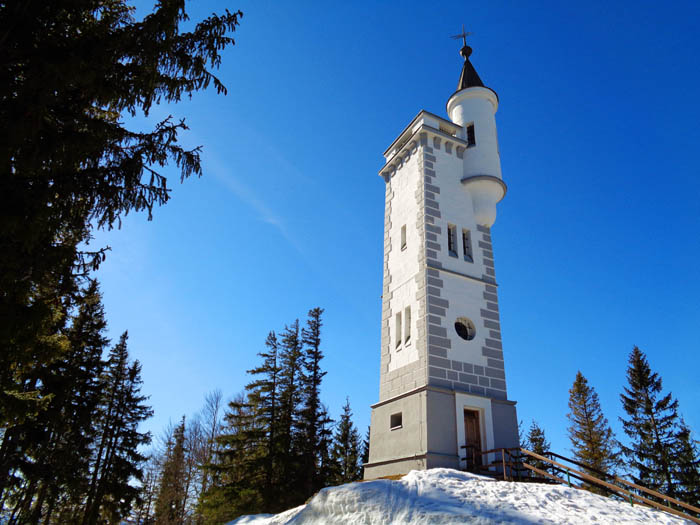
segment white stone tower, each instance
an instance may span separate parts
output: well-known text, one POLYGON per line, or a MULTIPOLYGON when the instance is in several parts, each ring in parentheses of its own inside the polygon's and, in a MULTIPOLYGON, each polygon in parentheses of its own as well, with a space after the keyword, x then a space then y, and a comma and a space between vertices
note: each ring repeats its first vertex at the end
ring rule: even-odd
POLYGON ((384 153, 386 164, 379 172, 386 182, 380 398, 372 408, 369 464, 365 464, 365 479, 436 467, 470 468, 482 458, 474 452, 518 445, 515 403, 507 398, 491 229, 496 217, 496 205, 506 194, 506 185, 502 180, 495 117, 498 106, 498 95, 484 85, 469 60, 472 50, 465 43, 461 51, 464 63, 457 90, 446 103, 450 121, 422 110, 384 153))

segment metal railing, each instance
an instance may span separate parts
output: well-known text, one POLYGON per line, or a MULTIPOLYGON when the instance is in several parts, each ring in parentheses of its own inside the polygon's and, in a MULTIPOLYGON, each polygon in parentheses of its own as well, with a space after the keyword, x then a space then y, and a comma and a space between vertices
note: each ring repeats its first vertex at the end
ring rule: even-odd
POLYGON ((482 451, 478 451, 476 447, 462 446, 467 454, 462 460, 467 463, 467 470, 487 475, 508 481, 546 481, 564 484, 577 489, 590 490, 587 486, 600 487, 632 504, 639 504, 652 507, 700 524, 700 508, 610 474, 588 467, 579 462, 552 452, 547 452, 548 457, 533 452, 523 448, 501 448, 482 451), (486 457, 486 461, 476 461, 477 456, 486 457), (580 485, 572 483, 572 479, 580 481, 580 485), (532 477, 531 472, 537 474, 540 478, 532 477), (489 455, 493 455, 493 460, 488 462, 489 455), (661 499, 662 503, 650 498, 661 499))

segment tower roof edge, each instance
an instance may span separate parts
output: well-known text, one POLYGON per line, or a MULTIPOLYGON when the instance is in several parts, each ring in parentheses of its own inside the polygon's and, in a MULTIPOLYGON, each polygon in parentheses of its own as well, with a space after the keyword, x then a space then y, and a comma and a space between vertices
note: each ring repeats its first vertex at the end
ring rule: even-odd
MULTIPOLYGON (((440 124, 456 129, 460 127, 456 125, 448 119, 441 117, 426 110, 421 110, 402 131, 383 153, 384 157, 387 158, 391 156, 391 153, 395 148, 406 136, 408 131, 412 129, 421 118, 428 117, 436 120, 440 124)), ((412 133, 408 134, 412 136, 412 133)))

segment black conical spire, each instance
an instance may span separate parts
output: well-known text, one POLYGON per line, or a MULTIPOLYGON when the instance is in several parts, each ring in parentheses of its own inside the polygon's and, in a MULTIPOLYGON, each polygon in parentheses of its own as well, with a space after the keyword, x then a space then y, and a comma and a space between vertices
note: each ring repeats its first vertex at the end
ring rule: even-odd
POLYGON ((478 74, 471 63, 469 59, 473 49, 467 45, 466 37, 472 34, 470 32, 466 32, 463 24, 462 33, 451 37, 453 39, 462 39, 463 43, 460 53, 464 59, 464 63, 458 84, 457 91, 471 87, 485 87, 478 74))
POLYGON ((465 45, 461 48, 460 53, 464 58, 464 63, 458 84, 457 91, 471 87, 484 87, 483 83, 469 59, 472 52, 472 48, 468 46, 465 41, 465 45))

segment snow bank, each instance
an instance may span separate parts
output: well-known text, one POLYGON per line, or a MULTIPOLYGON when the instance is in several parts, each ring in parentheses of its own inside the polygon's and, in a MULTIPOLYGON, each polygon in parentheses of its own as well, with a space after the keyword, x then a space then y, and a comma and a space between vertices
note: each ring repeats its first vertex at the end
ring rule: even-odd
POLYGON ((685 524, 689 522, 655 510, 613 500, 583 491, 562 486, 530 483, 498 482, 489 478, 448 469, 434 469, 426 471, 412 471, 399 481, 383 480, 349 484, 323 489, 306 504, 277 515, 242 516, 230 524, 278 525, 287 524, 322 525, 336 524, 351 525, 406 524, 417 525, 470 524, 480 525, 505 524, 531 525, 536 524, 685 524))

